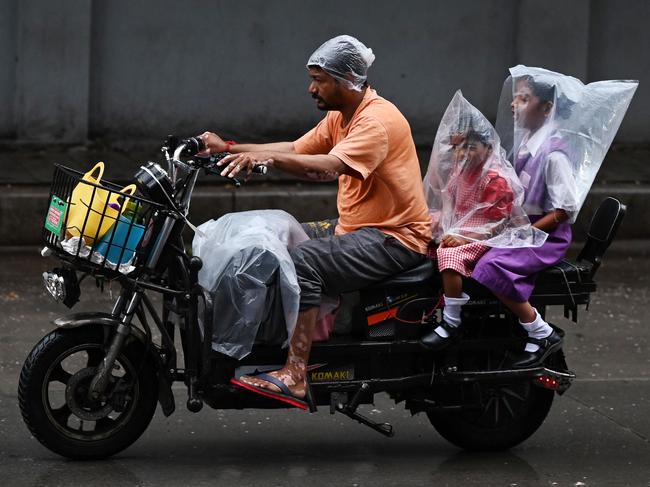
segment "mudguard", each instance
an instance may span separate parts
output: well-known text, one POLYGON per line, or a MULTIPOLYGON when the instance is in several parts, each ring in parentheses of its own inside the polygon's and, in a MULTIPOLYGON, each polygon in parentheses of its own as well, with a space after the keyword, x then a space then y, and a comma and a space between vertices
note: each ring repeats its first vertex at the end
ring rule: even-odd
MULTIPOLYGON (((112 327, 116 328, 120 325, 120 321, 115 319, 111 314, 103 312, 78 312, 57 318, 52 322, 56 327, 65 329, 82 327, 83 326, 97 326, 112 327)), ((172 380, 166 372, 160 358, 153 347, 149 349, 149 357, 156 368, 156 372, 158 380, 158 399, 163 412, 166 417, 172 414, 175 409, 175 403, 172 390, 172 380)), ((140 342, 145 347, 147 338, 143 331, 136 327, 130 327, 130 335, 140 342)))

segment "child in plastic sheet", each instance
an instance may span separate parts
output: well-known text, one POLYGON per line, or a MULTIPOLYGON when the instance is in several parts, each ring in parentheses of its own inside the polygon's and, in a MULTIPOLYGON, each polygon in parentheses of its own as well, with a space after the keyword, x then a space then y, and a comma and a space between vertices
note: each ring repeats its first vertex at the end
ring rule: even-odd
POLYGON ((491 290, 517 317, 529 336, 523 353, 514 359, 512 366, 518 368, 536 367, 562 346, 562 336, 549 325, 528 301, 533 291, 536 275, 544 269, 559 262, 565 255, 572 239, 571 225, 575 220, 636 88, 637 82, 621 81, 604 81, 584 85, 577 79, 540 68, 531 68, 521 65, 510 69, 511 75, 504 85, 497 120, 497 129, 525 191, 524 209, 535 227, 548 233, 547 241, 539 248, 495 248, 486 253, 475 266, 472 278, 491 290))
POLYGON ((523 189, 515 173, 506 159, 495 130, 480 112, 457 92, 443 116, 435 141, 428 170, 424 180, 425 192, 432 219, 434 241, 440 244, 430 248, 429 257, 436 261, 442 276, 444 297, 443 319, 436 329, 421 339, 421 343, 429 349, 438 350, 448 345, 456 335, 461 322, 461 309, 470 298, 462 289, 462 278, 470 276, 477 261, 492 246, 516 246, 541 245, 546 235, 532 228, 522 209, 523 189))

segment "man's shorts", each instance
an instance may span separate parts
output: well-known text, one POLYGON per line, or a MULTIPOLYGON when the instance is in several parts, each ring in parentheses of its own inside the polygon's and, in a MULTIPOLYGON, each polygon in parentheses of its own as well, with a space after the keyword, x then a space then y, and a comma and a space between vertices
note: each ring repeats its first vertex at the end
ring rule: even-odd
POLYGON ((304 310, 320 305, 322 295, 335 297, 340 294, 360 289, 417 266, 426 260, 425 256, 409 249, 396 239, 374 228, 364 228, 342 235, 334 236, 337 219, 301 224, 311 240, 302 243, 289 251, 295 265, 301 292, 300 309, 304 310))

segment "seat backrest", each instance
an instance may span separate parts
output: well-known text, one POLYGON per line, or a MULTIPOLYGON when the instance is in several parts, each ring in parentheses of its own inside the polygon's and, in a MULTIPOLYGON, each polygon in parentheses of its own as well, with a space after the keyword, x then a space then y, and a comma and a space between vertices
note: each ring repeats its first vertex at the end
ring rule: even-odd
POLYGON ((577 258, 578 261, 587 261, 592 263, 592 277, 600 265, 605 252, 613 240, 624 216, 627 208, 618 199, 611 197, 607 197, 600 205, 594 214, 587 235, 587 239, 582 249, 577 258))

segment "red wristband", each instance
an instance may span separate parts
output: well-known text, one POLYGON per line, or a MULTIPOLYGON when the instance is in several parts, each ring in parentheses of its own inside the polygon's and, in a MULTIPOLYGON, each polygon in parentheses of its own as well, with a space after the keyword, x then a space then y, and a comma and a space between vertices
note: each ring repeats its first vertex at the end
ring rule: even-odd
POLYGON ((231 147, 231 146, 236 145, 236 142, 232 140, 226 140, 228 141, 224 141, 226 145, 226 149, 225 152, 229 152, 231 147))

